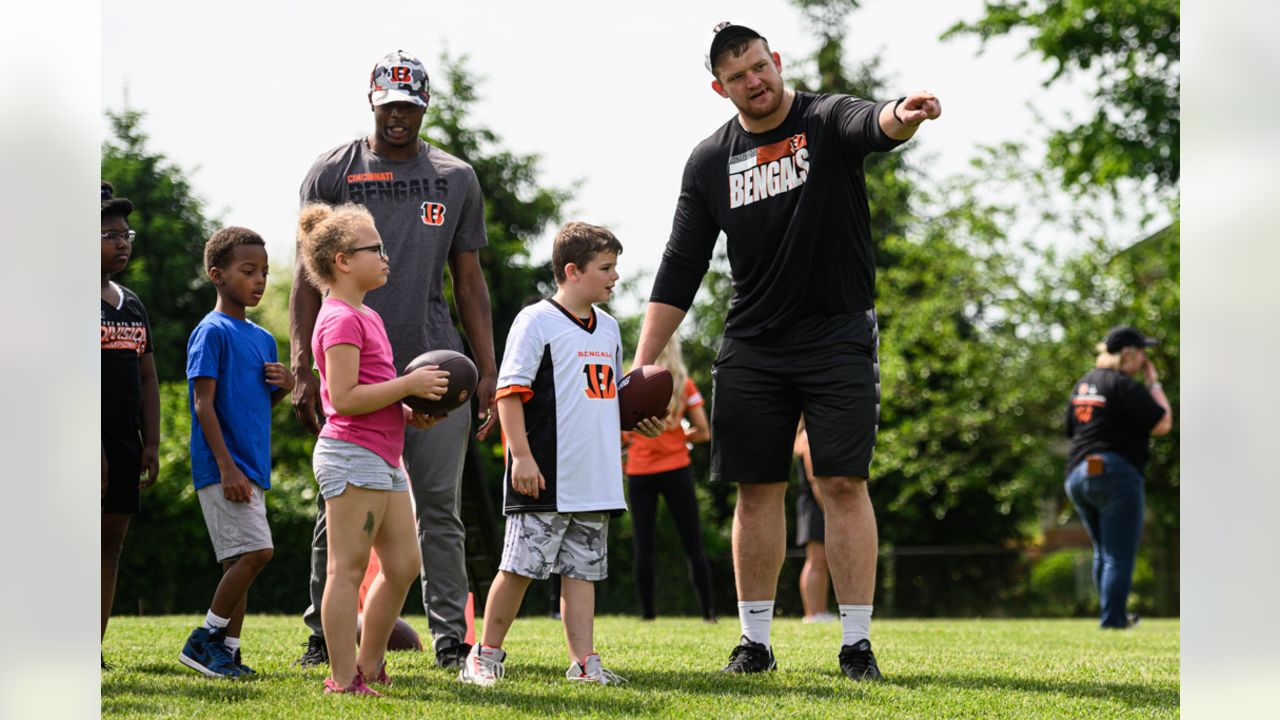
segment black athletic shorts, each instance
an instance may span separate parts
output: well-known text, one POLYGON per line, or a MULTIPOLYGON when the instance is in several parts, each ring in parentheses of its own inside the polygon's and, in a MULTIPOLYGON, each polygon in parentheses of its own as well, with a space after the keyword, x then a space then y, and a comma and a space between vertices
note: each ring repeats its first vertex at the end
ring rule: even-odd
POLYGON ((802 461, 797 457, 795 464, 797 469, 796 476, 798 483, 798 489, 795 505, 796 518, 795 527, 795 545, 802 548, 811 542, 820 542, 825 543, 825 516, 814 495, 809 480, 805 474, 802 461))
POLYGON ((106 446, 108 462, 108 480, 107 491, 101 500, 101 511, 107 513, 136 514, 140 512, 141 450, 127 447, 106 446))
POLYGON ((804 413, 815 476, 868 477, 879 417, 878 333, 874 309, 847 315, 808 318, 783 331, 748 339, 725 337, 713 367, 712 454, 711 480, 744 483, 786 482, 789 478, 793 444, 799 420, 804 413))

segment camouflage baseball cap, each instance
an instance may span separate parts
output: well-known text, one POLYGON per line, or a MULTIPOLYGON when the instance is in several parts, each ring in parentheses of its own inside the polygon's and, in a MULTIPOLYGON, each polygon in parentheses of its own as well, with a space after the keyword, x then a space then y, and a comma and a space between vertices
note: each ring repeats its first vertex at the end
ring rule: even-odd
POLYGON ((384 56, 376 65, 371 74, 370 85, 370 101, 375 106, 395 102, 409 102, 426 108, 429 100, 429 79, 425 67, 415 56, 402 50, 397 50, 384 56))

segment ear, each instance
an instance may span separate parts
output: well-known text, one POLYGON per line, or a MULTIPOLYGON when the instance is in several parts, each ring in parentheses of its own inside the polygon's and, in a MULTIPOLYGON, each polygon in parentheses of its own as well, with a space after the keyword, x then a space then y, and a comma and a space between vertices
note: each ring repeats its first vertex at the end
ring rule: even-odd
POLYGON ((214 267, 207 270, 208 274, 213 284, 220 285, 223 280, 223 270, 219 267, 214 267))
POLYGON ((576 282, 582 270, 574 263, 570 262, 564 266, 565 275, 567 280, 576 282))
POLYGON ((719 95, 724 98, 728 98, 729 95, 721 83, 717 80, 713 80, 711 83, 711 88, 719 95))
POLYGON ((782 65, 779 53, 775 50, 772 54, 772 58, 775 66, 778 71, 781 73, 782 65))
POLYGON ((372 91, 369 91, 367 98, 369 102, 370 110, 372 112, 376 109, 372 101, 372 91))

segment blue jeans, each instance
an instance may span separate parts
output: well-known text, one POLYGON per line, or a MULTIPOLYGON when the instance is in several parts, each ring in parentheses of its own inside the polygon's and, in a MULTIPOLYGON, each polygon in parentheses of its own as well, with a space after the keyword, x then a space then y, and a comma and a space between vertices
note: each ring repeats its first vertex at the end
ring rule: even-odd
POLYGON ((1082 462, 1071 470, 1065 482, 1066 492, 1082 521, 1093 543, 1093 579, 1100 596, 1101 626, 1105 628, 1124 628, 1127 624, 1126 603, 1129 592, 1143 524, 1145 503, 1144 478, 1131 463, 1119 453, 1100 453, 1104 460, 1104 473, 1093 477, 1087 477, 1087 462, 1082 462))

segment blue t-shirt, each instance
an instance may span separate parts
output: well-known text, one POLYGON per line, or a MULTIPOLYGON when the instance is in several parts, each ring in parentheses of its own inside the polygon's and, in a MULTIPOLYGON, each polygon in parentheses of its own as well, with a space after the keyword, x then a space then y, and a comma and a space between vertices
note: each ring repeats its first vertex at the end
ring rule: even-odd
POLYGON ((268 331, 249 321, 237 319, 216 310, 206 315, 191 334, 187 349, 187 373, 192 423, 190 450, 194 484, 196 489, 220 482, 221 478, 216 460, 207 442, 195 410, 194 393, 195 378, 206 377, 216 379, 214 407, 228 451, 237 466, 249 480, 266 489, 270 489, 271 450, 270 446, 271 396, 277 387, 265 381, 264 363, 278 361, 276 341, 268 331))

